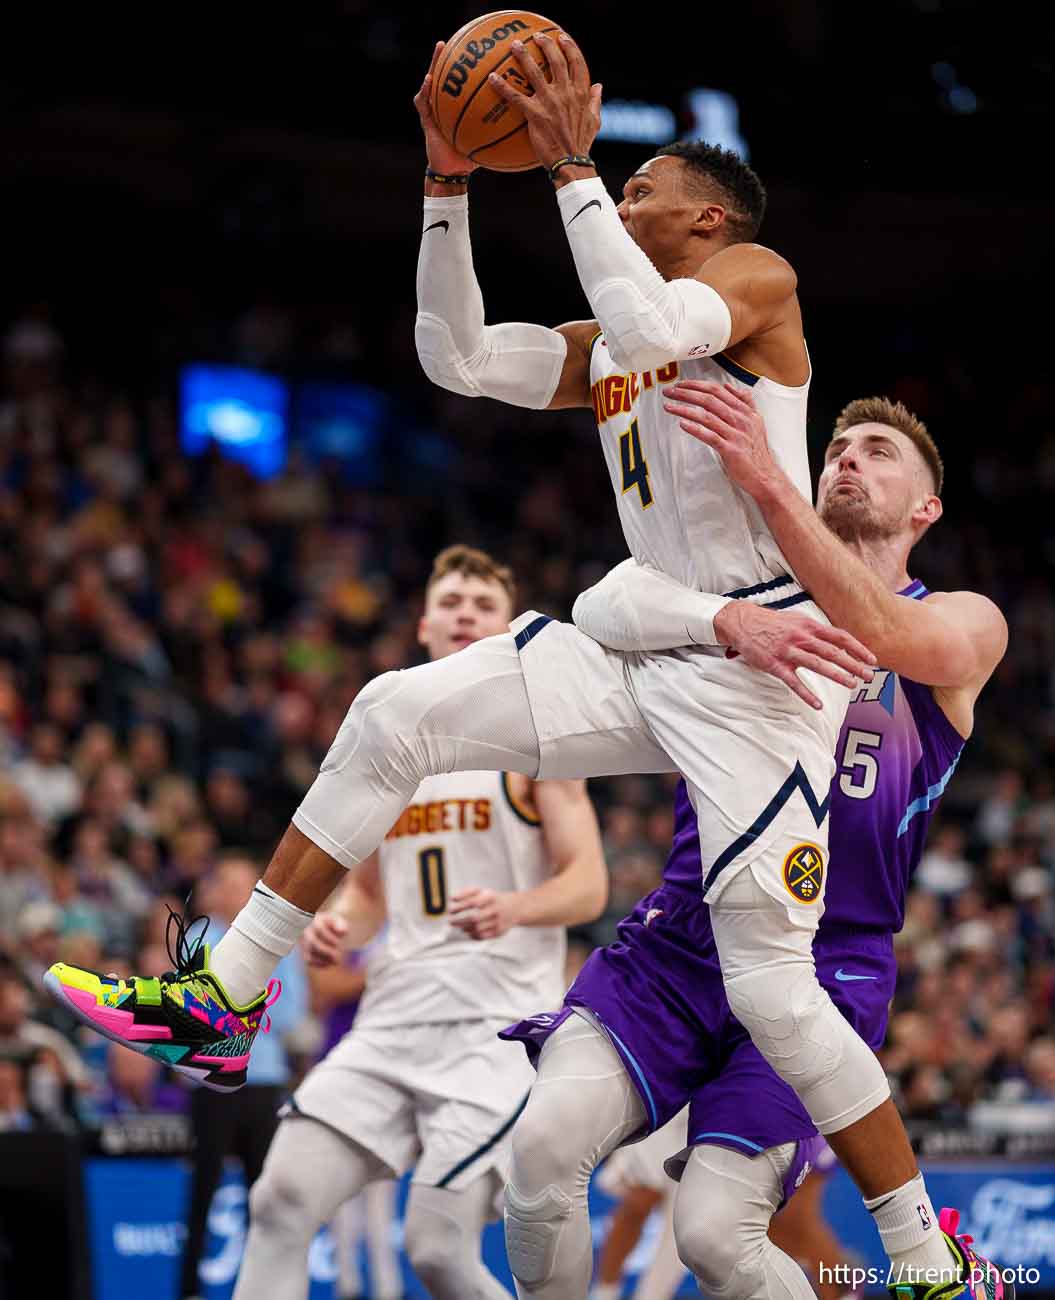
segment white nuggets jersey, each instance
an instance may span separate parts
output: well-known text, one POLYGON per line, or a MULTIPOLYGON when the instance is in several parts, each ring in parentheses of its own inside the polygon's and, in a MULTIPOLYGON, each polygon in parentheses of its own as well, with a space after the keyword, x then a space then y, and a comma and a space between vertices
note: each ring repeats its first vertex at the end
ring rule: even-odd
POLYGON ((494 1016, 514 1020, 561 1001, 566 943, 565 927, 515 927, 495 940, 473 940, 448 921, 447 910, 451 896, 471 886, 511 892, 535 888, 553 874, 538 816, 511 794, 508 773, 461 772, 427 778, 379 848, 379 864, 388 917, 386 942, 368 968, 366 991, 356 1019, 356 1027, 458 1021, 494 1016))
POLYGON ((600 333, 591 344, 590 375, 592 402, 628 548, 636 561, 653 566, 690 589, 720 594, 764 583, 793 572, 770 533, 755 502, 729 479, 716 452, 682 430, 677 419, 663 410, 663 389, 681 377, 749 387, 756 406, 764 419, 773 456, 808 500, 811 492, 806 440, 806 411, 809 382, 793 389, 745 370, 723 355, 674 362, 644 375, 623 373, 613 361, 600 333))

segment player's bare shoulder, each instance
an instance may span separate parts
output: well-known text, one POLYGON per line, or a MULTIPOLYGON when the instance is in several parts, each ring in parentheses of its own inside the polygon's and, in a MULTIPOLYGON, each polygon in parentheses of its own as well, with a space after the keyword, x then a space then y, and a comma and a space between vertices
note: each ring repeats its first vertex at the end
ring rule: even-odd
POLYGON ((810 365, 804 342, 801 311, 797 295, 797 274, 785 257, 763 245, 745 242, 729 245, 706 260, 696 277, 721 295, 729 310, 731 323, 729 339, 724 350, 730 358, 751 371, 785 386, 797 387, 806 383, 810 375, 810 365))
POLYGON ((590 359, 592 344, 601 329, 596 320, 570 322, 556 327, 556 331, 565 338, 567 345, 567 354, 558 387, 547 409, 566 409, 590 406, 590 359))
POLYGON ((781 301, 793 298, 797 290, 797 274, 789 261, 774 250, 761 244, 744 242, 729 245, 708 258, 697 274, 696 279, 721 291, 735 284, 742 296, 749 298, 756 303, 781 301))

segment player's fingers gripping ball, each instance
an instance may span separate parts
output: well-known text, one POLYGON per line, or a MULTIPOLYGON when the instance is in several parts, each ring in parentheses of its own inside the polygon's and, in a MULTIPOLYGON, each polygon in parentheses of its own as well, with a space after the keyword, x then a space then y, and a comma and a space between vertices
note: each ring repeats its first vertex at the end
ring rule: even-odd
POLYGON ((487 169, 510 172, 527 170, 539 166, 522 111, 515 104, 504 101, 487 81, 493 72, 528 96, 535 92, 512 50, 514 39, 523 43, 526 53, 542 70, 548 81, 552 74, 535 38, 542 32, 556 38, 562 29, 544 16, 525 11, 508 10, 491 13, 468 23, 447 42, 431 82, 431 112, 436 125, 451 148, 487 169))

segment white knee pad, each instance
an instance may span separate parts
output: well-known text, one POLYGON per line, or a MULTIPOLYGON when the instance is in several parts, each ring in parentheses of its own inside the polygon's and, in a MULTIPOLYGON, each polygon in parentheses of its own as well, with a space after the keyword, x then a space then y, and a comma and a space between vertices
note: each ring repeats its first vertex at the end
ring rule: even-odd
POLYGON ((678 1255, 707 1293, 721 1296, 722 1300, 739 1300, 754 1293, 760 1273, 762 1248, 772 1214, 780 1203, 783 1181, 798 1146, 792 1141, 750 1157, 713 1144, 692 1148, 675 1200, 674 1227, 678 1255))
POLYGON ((889 1096, 889 1085, 883 1070, 871 1049, 860 1039, 820 985, 811 962, 763 964, 725 980, 725 989, 731 1009, 747 1030, 757 1048, 780 1077, 794 1089, 821 1134, 836 1132, 866 1115, 889 1096))
POLYGON ((802 1270, 767 1238, 769 1223, 780 1202, 783 1182, 798 1146, 793 1142, 769 1149, 753 1157, 717 1146, 694 1147, 675 1198, 674 1231, 679 1257, 699 1281, 704 1292, 718 1300, 814 1300, 813 1290, 802 1270))
POLYGON ((505 1189, 505 1232, 507 1253, 511 1271, 515 1279, 526 1286, 538 1286, 548 1281, 553 1272, 561 1231, 573 1210, 573 1199, 552 1183, 532 1198, 522 1197, 511 1182, 505 1189))

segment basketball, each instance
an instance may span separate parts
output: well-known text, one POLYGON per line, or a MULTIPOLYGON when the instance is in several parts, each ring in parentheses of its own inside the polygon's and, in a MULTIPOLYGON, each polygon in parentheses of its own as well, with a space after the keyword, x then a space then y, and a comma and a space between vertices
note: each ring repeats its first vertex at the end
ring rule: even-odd
POLYGON ((503 172, 525 171, 539 166, 521 111, 499 98, 486 79, 494 71, 523 91, 532 92, 511 49, 513 40, 520 39, 537 63, 544 65, 544 56, 533 39, 538 32, 556 36, 561 30, 558 24, 536 13, 507 10, 490 13, 463 26, 446 44, 431 89, 431 108, 437 125, 450 146, 482 167, 503 172))

